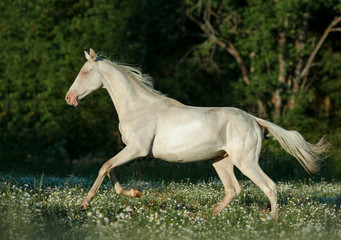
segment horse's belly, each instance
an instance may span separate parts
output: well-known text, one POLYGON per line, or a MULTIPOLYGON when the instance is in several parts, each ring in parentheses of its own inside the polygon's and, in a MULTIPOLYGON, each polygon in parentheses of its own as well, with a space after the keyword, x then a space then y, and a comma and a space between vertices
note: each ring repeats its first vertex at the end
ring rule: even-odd
POLYGON ((202 151, 202 149, 197 151, 190 152, 184 151, 179 151, 179 149, 158 149, 157 147, 153 147, 152 152, 152 156, 156 158, 171 162, 185 163, 194 162, 216 158, 216 157, 224 155, 222 150, 214 149, 216 150, 208 149, 206 150, 208 151, 202 151))
POLYGON ((167 127, 159 131, 155 137, 152 148, 152 154, 155 158, 159 158, 167 161, 176 162, 190 162, 211 159, 221 154, 224 144, 224 140, 222 136, 222 130, 219 126, 212 124, 207 124, 199 122, 192 122, 188 124, 173 125, 167 128, 167 127))

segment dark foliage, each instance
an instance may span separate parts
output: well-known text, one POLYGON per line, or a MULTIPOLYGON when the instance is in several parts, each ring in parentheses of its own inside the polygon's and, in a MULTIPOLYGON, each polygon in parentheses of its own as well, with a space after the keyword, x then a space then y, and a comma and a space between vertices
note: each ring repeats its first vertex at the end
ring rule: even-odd
MULTIPOLYGON (((143 71, 155 77, 157 89, 187 104, 206 106, 235 106, 256 114, 258 99, 265 105, 268 116, 285 127, 302 131, 308 140, 314 142, 324 134, 328 134, 334 146, 334 153, 327 162, 319 177, 340 178, 341 172, 340 154, 341 138, 340 122, 341 118, 341 56, 340 31, 331 32, 318 53, 308 76, 308 85, 294 93, 289 82, 282 90, 282 104, 279 115, 274 114, 275 109, 271 101, 278 87, 279 63, 278 33, 283 27, 287 34, 287 44, 284 56, 287 61, 286 77, 294 76, 295 67, 300 58, 304 63, 332 19, 341 13, 341 3, 333 0, 312 2, 301 0, 289 5, 290 1, 243 1, 202 1, 202 8, 196 8, 192 14, 201 21, 204 16, 203 9, 209 5, 216 12, 211 21, 219 37, 234 44, 248 68, 251 84, 246 86, 235 58, 223 48, 208 40, 198 25, 189 18, 189 10, 194 8, 196 1, 113 0, 79 0, 75 1, 59 0, 16 1, 4 0, 0 2, 0 43, 2 47, 0 53, 0 159, 2 168, 17 169, 59 174, 68 174, 72 172, 94 173, 94 167, 100 164, 123 148, 117 126, 118 120, 109 96, 103 91, 96 92, 85 98, 77 109, 65 105, 64 96, 85 60, 82 52, 91 47, 105 56, 142 67, 143 71), (298 51, 297 40, 304 20, 303 13, 309 10, 310 15, 306 31, 305 47, 298 51), (289 103, 293 98, 296 102, 292 109, 289 103)), ((134 175, 160 178, 158 170, 167 166, 169 177, 182 178, 187 174, 196 178, 206 178, 215 174, 209 163, 169 167, 167 163, 140 160, 126 167, 134 175), (182 173, 173 177, 174 172, 182 173)), ((265 144, 271 147, 263 153, 264 169, 279 178, 287 176, 302 176, 301 170, 291 170, 301 167, 292 164, 293 160, 284 154, 278 154, 278 145, 265 144)))

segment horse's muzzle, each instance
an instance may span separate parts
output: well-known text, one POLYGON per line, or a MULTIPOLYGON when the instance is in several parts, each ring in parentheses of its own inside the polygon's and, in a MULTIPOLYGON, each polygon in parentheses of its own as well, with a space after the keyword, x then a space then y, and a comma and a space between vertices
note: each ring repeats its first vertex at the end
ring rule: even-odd
POLYGON ((69 91, 69 93, 68 91, 65 97, 65 101, 66 99, 67 104, 74 106, 77 106, 78 104, 78 96, 72 92, 69 91))

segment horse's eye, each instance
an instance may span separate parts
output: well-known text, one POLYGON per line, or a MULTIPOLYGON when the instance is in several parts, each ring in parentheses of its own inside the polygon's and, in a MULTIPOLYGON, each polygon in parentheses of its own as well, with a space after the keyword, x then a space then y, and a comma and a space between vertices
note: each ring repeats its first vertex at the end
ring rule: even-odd
POLYGON ((84 71, 83 70, 82 75, 86 75, 87 73, 88 72, 84 71))

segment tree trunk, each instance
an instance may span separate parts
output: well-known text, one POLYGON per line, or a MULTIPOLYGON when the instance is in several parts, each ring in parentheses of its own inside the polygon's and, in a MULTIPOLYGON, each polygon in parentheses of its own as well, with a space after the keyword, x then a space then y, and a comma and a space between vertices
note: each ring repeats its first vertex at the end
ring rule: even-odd
POLYGON ((285 28, 281 28, 279 32, 279 45, 280 49, 279 60, 279 67, 278 86, 273 96, 274 102, 274 112, 273 117, 276 122, 277 119, 277 121, 281 118, 282 102, 282 95, 281 97, 286 82, 285 79, 285 69, 286 63, 284 58, 284 54, 286 45, 286 35, 284 29, 285 28))
POLYGON ((328 118, 330 117, 331 105, 331 100, 329 96, 326 96, 324 100, 324 117, 328 118))

